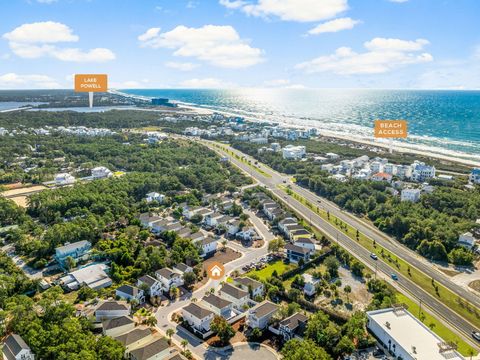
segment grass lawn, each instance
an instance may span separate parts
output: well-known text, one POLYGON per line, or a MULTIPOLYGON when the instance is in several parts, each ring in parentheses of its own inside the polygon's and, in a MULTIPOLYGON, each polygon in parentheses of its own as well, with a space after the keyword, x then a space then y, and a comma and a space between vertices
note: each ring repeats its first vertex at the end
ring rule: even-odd
POLYGON ((264 268, 260 270, 254 270, 247 273, 246 275, 255 275, 261 280, 265 280, 270 277, 271 277, 273 272, 276 270, 279 275, 280 275, 289 270, 293 269, 296 265, 288 264, 288 265, 283 263, 283 261, 279 260, 277 261, 269 264, 264 268))
POLYGON ((271 178, 272 176, 261 169, 253 163, 240 156, 229 148, 227 145, 215 143, 214 146, 222 150, 228 154, 234 157, 248 166, 259 173, 268 178, 271 178))
MULTIPOLYGON (((446 341, 451 341, 457 344, 458 350, 461 354, 465 356, 470 356, 478 353, 470 346, 459 336, 455 334, 447 327, 440 321, 433 316, 426 312, 422 311, 421 316, 423 319, 423 323, 432 329, 432 331, 446 341)), ((408 305, 408 309, 415 317, 419 318, 419 304, 413 301, 405 295, 397 293, 398 302, 408 305)))
POLYGON ((426 275, 422 272, 409 264, 378 244, 374 244, 372 240, 360 232, 357 240, 356 237, 356 229, 332 215, 328 216, 326 212, 310 202, 300 195, 283 186, 278 186, 283 190, 300 202, 304 204, 314 211, 320 216, 352 239, 356 240, 365 248, 371 252, 374 252, 381 257, 384 262, 391 267, 394 271, 402 274, 410 279, 457 313, 474 324, 480 322, 480 311, 475 307, 458 296, 440 284, 436 283, 432 283, 431 278, 426 275))

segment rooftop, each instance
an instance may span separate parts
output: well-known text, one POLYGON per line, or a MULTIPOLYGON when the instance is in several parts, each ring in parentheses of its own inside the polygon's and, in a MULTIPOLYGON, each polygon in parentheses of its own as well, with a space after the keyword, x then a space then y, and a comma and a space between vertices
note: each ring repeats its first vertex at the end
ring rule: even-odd
POLYGON ((257 318, 261 318, 269 314, 278 310, 279 306, 267 300, 265 300, 265 301, 257 305, 249 311, 252 313, 254 313, 257 318))
POLYGON ((451 360, 462 360, 465 358, 453 351, 448 352, 448 358, 445 353, 441 354, 439 345, 445 342, 426 326, 414 317, 411 313, 404 309, 396 310, 392 308, 385 309, 367 312, 367 316, 373 321, 386 333, 397 342, 398 346, 400 346, 413 357, 418 359, 439 360, 444 360, 447 358, 451 360))
POLYGON ((229 295, 236 299, 240 299, 246 296, 248 296, 248 292, 227 283, 225 283, 222 287, 220 291, 229 295))
POLYGON ((103 321, 102 325, 104 330, 108 330, 134 323, 133 319, 131 317, 127 316, 122 316, 120 317, 103 321))
POLYGON ((138 348, 131 351, 131 355, 133 355, 135 359, 140 360, 146 360, 150 359, 156 355, 168 349, 169 347, 168 341, 164 338, 160 338, 142 347, 138 348))
POLYGON ((203 301, 210 304, 218 309, 222 309, 232 304, 231 302, 220 297, 214 294, 209 294, 202 299, 203 301))
POLYGON ((147 328, 135 328, 135 329, 128 332, 119 336, 115 337, 115 339, 119 341, 125 346, 127 346, 136 342, 152 334, 151 330, 147 328))
POLYGON ((6 359, 11 360, 15 360, 17 355, 24 349, 30 350, 29 346, 27 345, 20 335, 14 334, 10 334, 5 340, 3 350, 6 359))
POLYGON ((57 251, 66 252, 70 252, 75 250, 86 246, 90 246, 91 244, 89 241, 85 240, 81 241, 80 241, 64 245, 56 248, 57 251))
POLYGON ((101 310, 104 311, 125 310, 130 310, 130 304, 129 306, 126 302, 118 301, 105 301, 97 307, 97 311, 101 310))
POLYGON ((239 277, 234 279, 235 282, 240 284, 248 288, 249 287, 251 287, 253 290, 258 288, 258 287, 262 286, 262 283, 249 277, 239 277))
POLYGON ((183 310, 191 314, 197 318, 199 319, 203 319, 215 313, 213 313, 213 312, 200 306, 195 303, 190 303, 190 304, 184 307, 183 310))

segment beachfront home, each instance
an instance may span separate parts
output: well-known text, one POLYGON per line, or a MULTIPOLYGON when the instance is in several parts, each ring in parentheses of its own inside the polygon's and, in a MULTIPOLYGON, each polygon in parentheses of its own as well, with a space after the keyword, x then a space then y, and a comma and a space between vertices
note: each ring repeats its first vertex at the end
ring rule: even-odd
POLYGON ((412 172, 411 177, 413 181, 422 182, 435 177, 436 170, 434 166, 430 166, 425 164, 425 163, 418 161, 416 161, 412 164, 411 169, 412 167, 412 172))
POLYGON ((35 356, 28 345, 25 342, 20 335, 14 334, 9 334, 5 339, 3 347, 3 358, 6 360, 34 360, 35 356))
POLYGON ((469 177, 469 181, 472 183, 476 184, 480 184, 480 168, 473 168, 471 172, 469 177))
POLYGON ((392 179, 392 175, 384 172, 378 172, 380 173, 375 173, 371 178, 372 181, 382 181, 391 182, 392 179))
POLYGON ((162 204, 165 199, 165 195, 161 194, 157 192, 151 192, 146 194, 146 202, 149 203, 155 201, 161 204, 162 204))
POLYGON ((218 296, 214 294, 209 294, 202 299, 202 305, 206 308, 212 311, 216 314, 221 316, 228 319, 235 315, 232 313, 233 303, 218 296))
POLYGON ((136 286, 139 288, 144 288, 148 289, 146 291, 149 296, 157 296, 161 295, 162 291, 162 284, 160 281, 149 275, 144 275, 137 280, 136 286))
POLYGON ((130 351, 129 358, 131 360, 158 360, 167 359, 171 360, 172 358, 169 357, 172 351, 170 348, 168 340, 164 338, 159 338, 147 344, 134 349, 130 351))
POLYGON ((113 175, 112 171, 111 171, 107 168, 103 166, 99 166, 92 169, 92 178, 96 180, 96 179, 100 179, 112 177, 113 175))
POLYGON ((266 300, 261 303, 257 304, 254 308, 249 309, 247 317, 247 324, 250 328, 254 329, 255 328, 264 329, 268 326, 269 322, 272 317, 278 310, 279 306, 267 300, 266 300))
POLYGON ((278 328, 279 332, 283 337, 285 342, 291 339, 296 338, 302 339, 305 330, 307 325, 308 320, 308 316, 298 312, 281 321, 278 328))
POLYGON ((71 175, 67 173, 60 173, 55 176, 54 181, 56 185, 61 186, 73 184, 75 183, 75 178, 71 175))
POLYGON ((95 312, 96 321, 102 321, 130 315, 131 308, 129 304, 124 301, 112 301, 111 300, 102 302, 96 309, 95 312))
POLYGON ((259 296, 263 297, 265 290, 264 284, 260 282, 249 277, 238 277, 234 279, 234 283, 235 285, 243 290, 248 291, 252 300, 259 296))
POLYGON ((129 316, 122 316, 116 318, 104 320, 102 323, 102 329, 103 335, 108 336, 114 337, 130 331, 135 328, 135 321, 129 316))
POLYGON ((405 188, 407 189, 402 189, 401 194, 401 201, 404 201, 417 202, 420 200, 421 190, 419 189, 405 188))
POLYGON ((125 299, 130 302, 134 300, 138 302, 138 304, 143 304, 145 301, 144 291, 134 286, 128 285, 123 285, 118 288, 117 288, 115 293, 117 298, 124 299, 125 299))
POLYGON ((191 303, 183 308, 182 309, 182 316, 185 322, 186 322, 194 329, 202 333, 210 331, 210 324, 216 314, 212 311, 200 306, 195 303, 191 303))
POLYGON ((233 307, 239 310, 241 310, 248 304, 249 300, 249 295, 248 291, 243 290, 239 288, 228 283, 226 283, 220 288, 219 295, 225 299, 233 303, 233 307))
POLYGON ((63 266, 64 268, 66 259, 69 257, 73 258, 76 262, 80 260, 88 260, 88 254, 91 248, 91 242, 85 240, 72 243, 65 243, 65 245, 55 248, 55 258, 62 268, 63 266))
POLYGON ((162 284, 164 291, 170 291, 171 287, 175 286, 176 287, 182 286, 183 284, 182 274, 173 270, 169 268, 163 268, 156 271, 155 274, 156 277, 162 284))

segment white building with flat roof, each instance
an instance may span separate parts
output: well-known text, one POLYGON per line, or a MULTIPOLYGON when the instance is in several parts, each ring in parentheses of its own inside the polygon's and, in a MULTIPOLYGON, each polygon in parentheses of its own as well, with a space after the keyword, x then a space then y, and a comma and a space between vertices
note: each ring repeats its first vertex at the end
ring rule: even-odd
POLYGON ((56 185, 68 185, 73 184, 75 183, 75 179, 71 174, 65 173, 60 173, 56 175, 54 181, 56 185))
POLYGON ((283 158, 286 159, 290 159, 297 160, 302 158, 306 153, 306 147, 304 146, 300 146, 288 145, 283 148, 283 158))
POLYGON ((368 323, 367 324, 368 329, 382 342, 387 350, 394 354, 395 358, 406 360, 466 360, 454 348, 434 333, 424 324, 405 309, 400 308, 390 308, 372 311, 367 312, 368 323))
POLYGON ((420 200, 421 190, 419 189, 406 188, 401 191, 401 201, 405 201, 416 202, 420 200))

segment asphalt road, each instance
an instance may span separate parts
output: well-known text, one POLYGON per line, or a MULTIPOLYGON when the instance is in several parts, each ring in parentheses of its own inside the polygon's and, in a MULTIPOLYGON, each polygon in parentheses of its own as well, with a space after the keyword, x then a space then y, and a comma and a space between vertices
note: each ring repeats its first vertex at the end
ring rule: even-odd
MULTIPOLYGON (((377 269, 377 274, 391 283, 401 291, 418 302, 421 300, 423 304, 426 304, 431 312, 463 336, 472 346, 479 347, 478 343, 473 342, 471 338, 471 330, 480 327, 480 323, 476 324, 471 323, 446 306, 409 279, 398 273, 398 281, 391 280, 392 268, 380 259, 376 261, 370 258, 370 252, 320 217, 316 213, 281 190, 276 187, 286 182, 292 185, 292 190, 299 193, 312 203, 318 203, 319 199, 323 208, 373 239, 380 245, 393 252, 398 256, 448 288, 473 304, 479 306, 480 300, 477 296, 455 284, 443 274, 433 268, 426 260, 422 259, 412 251, 402 246, 381 232, 373 229, 361 221, 342 211, 335 205, 296 185, 290 183, 289 177, 281 174, 261 164, 257 165, 265 172, 271 175, 271 177, 264 176, 243 162, 215 147, 211 147, 211 142, 203 142, 208 144, 211 148, 228 156, 233 163, 257 180, 261 185, 265 186, 280 199, 312 223, 317 228, 336 241, 373 270, 377 269)), ((238 154, 255 162, 252 158, 234 149, 230 149, 238 154)))

